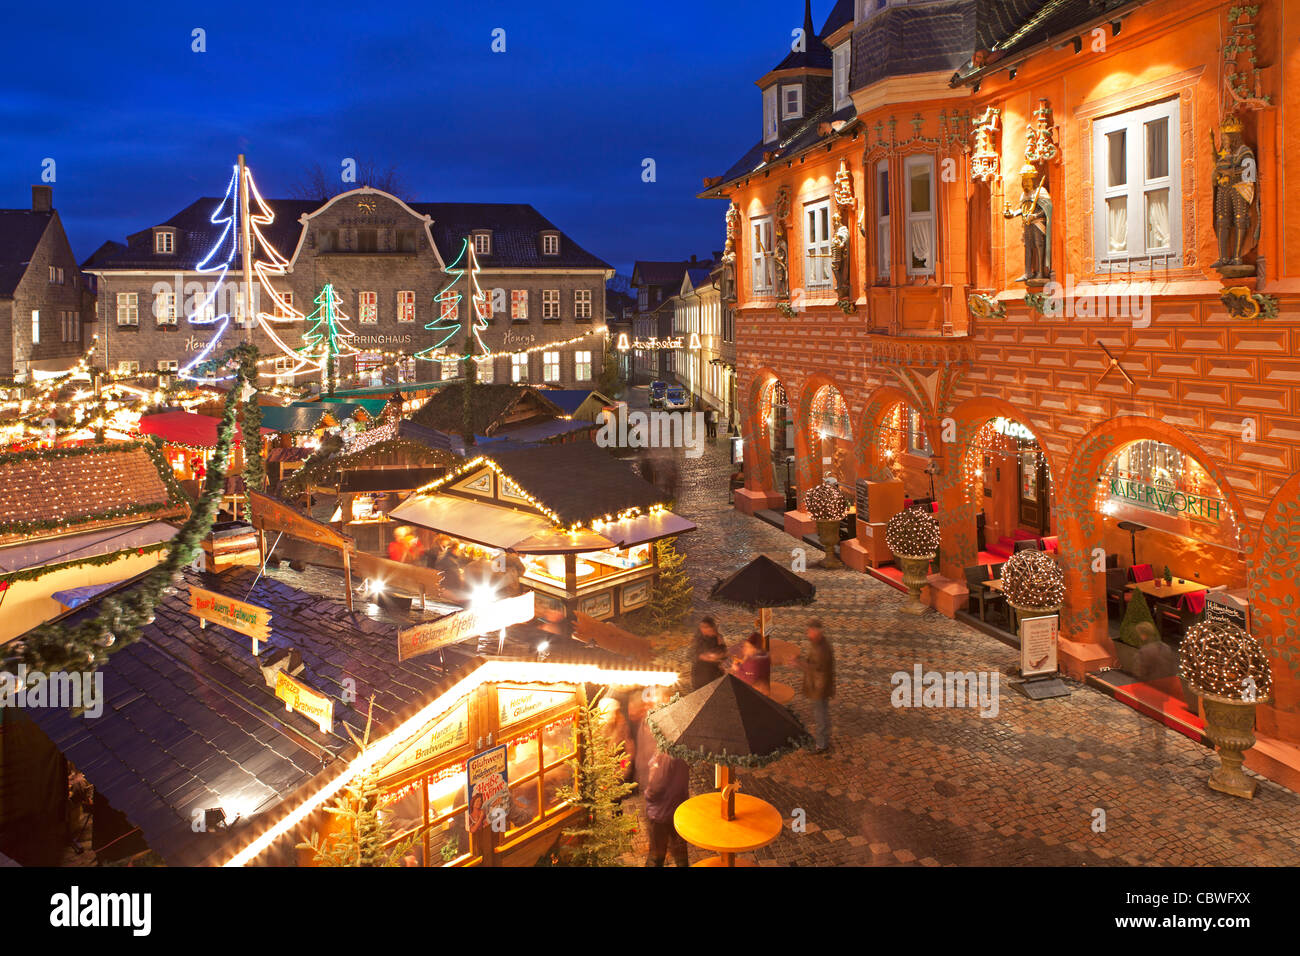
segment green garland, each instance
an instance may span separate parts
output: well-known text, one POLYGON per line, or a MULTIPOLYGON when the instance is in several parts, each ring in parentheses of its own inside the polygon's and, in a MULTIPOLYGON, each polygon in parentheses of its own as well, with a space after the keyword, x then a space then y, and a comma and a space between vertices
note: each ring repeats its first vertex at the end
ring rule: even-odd
POLYGON ((170 540, 147 545, 129 548, 84 558, 78 558, 55 564, 40 565, 12 572, 0 574, 0 591, 17 582, 39 579, 54 572, 74 567, 91 566, 103 566, 115 563, 130 552, 141 555, 168 550, 171 546, 170 540))
POLYGON ((240 427, 243 435, 244 455, 244 467, 243 474, 246 490, 260 492, 265 490, 267 475, 261 451, 262 447, 261 436, 262 412, 257 399, 256 386, 258 374, 258 348, 250 343, 244 343, 232 350, 232 356, 239 364, 241 379, 255 389, 243 404, 240 417, 240 427))
POLYGON ((226 475, 233 446, 239 396, 248 374, 242 362, 237 369, 234 385, 226 397, 215 447, 200 498, 171 545, 167 558, 145 576, 140 583, 124 596, 112 595, 99 602, 99 615, 74 625, 57 621, 41 625, 6 645, 5 668, 24 663, 30 670, 42 672, 65 671, 93 672, 108 660, 109 648, 119 649, 139 639, 141 629, 153 620, 155 609, 178 574, 194 560, 216 517, 224 491, 226 475))

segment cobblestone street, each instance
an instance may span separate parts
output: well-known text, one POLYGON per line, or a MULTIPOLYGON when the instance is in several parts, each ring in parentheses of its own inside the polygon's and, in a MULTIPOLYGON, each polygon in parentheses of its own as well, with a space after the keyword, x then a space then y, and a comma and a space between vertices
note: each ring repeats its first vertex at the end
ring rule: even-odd
MULTIPOLYGON (((790 822, 804 810, 806 833, 787 828, 777 841, 756 855, 764 865, 969 864, 1002 865, 1295 865, 1300 862, 1300 797, 1264 779, 1253 801, 1212 792, 1205 781, 1218 760, 1213 752, 1089 687, 1069 682, 1071 696, 1033 703, 1015 691, 1005 672, 1017 663, 1013 649, 930 610, 918 619, 900 613, 906 596, 873 578, 847 570, 823 571, 818 550, 809 549, 807 576, 819 589, 814 606, 774 611, 774 636, 802 643, 804 621, 813 613, 824 620, 836 654, 837 694, 832 703, 832 752, 824 757, 800 751, 760 770, 740 771, 742 789, 774 804, 790 822), (920 664, 927 671, 1001 671, 1000 706, 995 717, 981 718, 978 709, 892 708, 890 675, 920 664)), ((796 541, 772 526, 734 511, 727 503, 727 441, 721 440, 698 459, 680 458, 676 510, 699 524, 699 530, 677 539, 695 584, 695 614, 713 613, 730 644, 747 634, 753 620, 747 612, 706 600, 712 583, 759 553, 789 563, 796 541)), ((693 773, 692 793, 712 788, 711 766, 693 773)), ((798 689, 801 675, 793 668, 777 668, 772 677, 798 689)), ((694 617, 681 625, 680 659, 685 671, 685 642, 694 628, 694 617)), ((810 712, 801 695, 792 706, 810 727, 810 712)))

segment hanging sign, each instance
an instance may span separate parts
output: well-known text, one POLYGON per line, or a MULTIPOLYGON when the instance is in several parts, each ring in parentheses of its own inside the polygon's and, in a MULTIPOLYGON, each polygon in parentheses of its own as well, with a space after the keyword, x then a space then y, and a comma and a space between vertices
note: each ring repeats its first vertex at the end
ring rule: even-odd
POLYGON ((1054 674, 1058 671, 1057 658, 1057 646, 1059 619, 1056 614, 1020 619, 1020 669, 1022 677, 1030 677, 1054 674))
POLYGON ((550 708, 573 702, 574 695, 572 691, 561 691, 530 688, 518 688, 498 687, 497 693, 498 709, 498 725, 503 726, 520 721, 550 708))
POLYGON ((464 698, 449 711, 430 726, 411 744, 402 751, 384 767, 383 774, 388 777, 464 745, 469 740, 468 721, 468 698, 464 698))
POLYGON ((332 730, 333 718, 333 700, 280 670, 276 675, 275 696, 285 702, 287 711, 300 713, 317 723, 323 733, 328 733, 332 730))
POLYGON ((200 619, 202 628, 209 622, 218 624, 253 638, 253 655, 259 652, 259 643, 268 641, 272 612, 264 608, 242 602, 218 593, 195 587, 190 587, 190 613, 200 619))
POLYGON ((535 616, 534 592, 529 591, 517 596, 496 601, 484 607, 463 610, 434 621, 398 631, 398 660, 403 661, 493 631, 532 620, 535 616))
POLYGON ((467 762, 467 829, 471 832, 476 832, 489 822, 498 810, 502 815, 509 810, 508 770, 505 745, 500 745, 469 758, 467 762))

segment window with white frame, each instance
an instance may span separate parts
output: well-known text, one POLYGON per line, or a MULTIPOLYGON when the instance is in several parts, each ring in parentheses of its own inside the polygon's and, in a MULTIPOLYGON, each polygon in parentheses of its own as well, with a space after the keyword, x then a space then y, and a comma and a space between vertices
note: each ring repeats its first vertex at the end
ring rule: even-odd
POLYGON ((411 323, 415 321, 415 291, 397 291, 397 321, 400 323, 411 323))
POLYGON ((475 358, 477 377, 477 381, 487 384, 491 384, 494 380, 495 366, 495 357, 475 358))
POLYGON ((117 293, 117 325, 124 325, 135 326, 139 324, 138 307, 138 293, 117 293))
POLYGON ((377 312, 377 293, 373 291, 358 292, 359 324, 377 324, 378 317, 377 312))
POLYGON ((524 382, 528 381, 528 353, 511 355, 511 381, 515 383, 524 382))
POLYGON ((806 289, 811 290, 828 288, 831 284, 830 248, 830 204, 828 199, 804 206, 804 281, 806 289))
POLYGON ((556 320, 560 318, 560 294, 558 289, 547 289, 542 291, 542 318, 545 320, 556 320))
POLYGON ((40 314, 39 310, 32 310, 31 315, 31 329, 32 345, 40 344, 40 314))
POLYGON ((560 380, 560 351, 543 351, 543 381, 547 383, 554 383, 560 380))
POLYGON ((845 41, 834 49, 832 55, 833 98, 834 102, 833 109, 837 111, 850 105, 852 101, 849 92, 850 85, 851 41, 845 41))
POLYGON ((803 88, 800 84, 781 87, 782 119, 795 119, 803 116, 803 88))
POLYGON ((581 382, 590 381, 592 378, 592 352, 588 350, 580 350, 574 352, 574 375, 575 381, 581 382))
POLYGON ((934 159, 931 155, 909 157, 904 164, 904 179, 906 191, 907 227, 905 245, 908 276, 934 275, 937 256, 937 238, 936 231, 934 159))
POLYGON ((176 293, 172 291, 155 293, 154 313, 158 325, 177 325, 177 317, 176 293))
POLYGON ((173 374, 179 371, 179 364, 178 360, 172 359, 159 359, 157 362, 157 371, 161 373, 169 373, 173 374))
POLYGON ((772 258, 773 220, 769 217, 751 221, 751 266, 753 294, 758 295, 772 294, 774 286, 774 266, 772 258))
POLYGON ((295 317, 294 304, 294 295, 292 291, 279 292, 278 289, 276 295, 272 295, 274 317, 281 319, 287 319, 295 317))
POLYGON ((1180 191, 1179 99, 1173 99, 1095 121, 1093 125, 1096 259, 1099 272, 1114 268, 1145 268, 1182 263, 1182 233, 1180 191))
POLYGON ((560 239, 559 235, 554 233, 548 233, 542 235, 542 250, 544 255, 558 255, 560 239))
POLYGON ((291 385, 295 382, 293 372, 296 366, 295 360, 288 357, 278 357, 274 359, 273 370, 275 377, 275 384, 280 385, 291 385))
POLYGON ((67 311, 62 314, 61 337, 63 342, 79 342, 81 338, 81 322, 79 313, 75 311, 67 311))
POLYGON ((574 302, 575 318, 579 320, 589 320, 592 316, 592 292, 588 289, 575 290, 574 297, 574 302))
POLYGON ((527 321, 528 317, 528 290, 511 290, 511 317, 513 321, 527 321))
POLYGON ((454 321, 459 320, 459 314, 458 305, 460 294, 453 291, 447 291, 440 294, 438 300, 440 308, 440 319, 454 321))
POLYGON ((49 283, 63 285, 65 282, 65 275, 63 267, 49 266, 49 283))
POLYGON ((139 372, 139 361, 129 360, 127 361, 119 361, 117 364, 117 374, 122 375, 134 374, 139 372))
POLYGON ((778 89, 775 84, 763 91, 763 138, 765 143, 773 141, 777 138, 779 129, 778 114, 778 89))
POLYGON ((476 255, 491 255, 492 238, 491 233, 486 231, 481 231, 473 233, 473 247, 476 255))
POLYGON ((167 230, 161 230, 155 233, 155 252, 161 254, 170 254, 174 252, 174 232, 167 230))
POLYGON ((444 357, 440 359, 441 379, 445 381, 456 378, 458 374, 460 360, 457 358, 450 358, 444 357))

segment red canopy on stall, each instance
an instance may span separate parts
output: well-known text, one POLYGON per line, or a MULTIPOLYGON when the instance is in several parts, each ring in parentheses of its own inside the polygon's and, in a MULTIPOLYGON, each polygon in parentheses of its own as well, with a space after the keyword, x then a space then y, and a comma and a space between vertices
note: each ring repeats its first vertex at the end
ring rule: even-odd
MULTIPOLYGON (((200 448, 214 448, 217 442, 217 434, 220 421, 218 417, 176 410, 141 416, 139 426, 140 433, 157 435, 167 443, 200 448)), ((242 443, 242 433, 236 423, 235 438, 237 444, 242 443)), ((261 428, 261 435, 275 434, 273 429, 261 428)))

